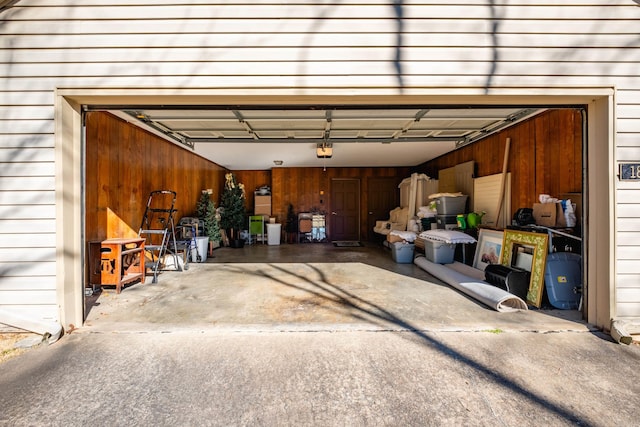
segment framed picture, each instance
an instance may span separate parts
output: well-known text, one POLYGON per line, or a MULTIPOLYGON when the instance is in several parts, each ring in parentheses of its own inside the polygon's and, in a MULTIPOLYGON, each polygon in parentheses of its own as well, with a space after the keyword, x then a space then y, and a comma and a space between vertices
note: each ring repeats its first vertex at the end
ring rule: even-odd
POLYGON ((548 235, 539 233, 528 232, 512 230, 504 230, 503 249, 500 263, 503 265, 512 266, 527 270, 531 272, 530 282, 527 297, 527 303, 539 308, 541 304, 544 287, 544 278, 546 258, 548 250, 548 235))
POLYGON ((474 268, 484 271, 487 265, 500 263, 503 243, 503 231, 480 228, 478 236, 478 242, 476 248, 473 264, 474 268))

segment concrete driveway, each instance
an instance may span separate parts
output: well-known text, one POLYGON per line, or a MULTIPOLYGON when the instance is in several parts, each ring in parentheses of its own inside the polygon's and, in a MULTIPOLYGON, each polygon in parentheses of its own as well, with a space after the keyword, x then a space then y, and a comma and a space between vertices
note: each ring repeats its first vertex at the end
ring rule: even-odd
MULTIPOLYGON (((220 251, 212 263, 193 265, 184 273, 163 273, 158 284, 140 284, 129 287, 119 295, 105 291, 91 308, 86 325, 49 347, 40 347, 0 365, 0 425, 319 425, 518 425, 637 425, 636 404, 640 390, 636 372, 640 356, 638 346, 621 346, 576 318, 576 312, 531 311, 499 314, 414 270, 415 266, 387 263, 388 251, 357 249, 298 260, 295 256, 284 259, 273 248, 263 247, 232 253, 220 251), (349 263, 332 266, 334 256, 349 263)), ((287 245, 299 250, 320 250, 310 245, 287 245)))

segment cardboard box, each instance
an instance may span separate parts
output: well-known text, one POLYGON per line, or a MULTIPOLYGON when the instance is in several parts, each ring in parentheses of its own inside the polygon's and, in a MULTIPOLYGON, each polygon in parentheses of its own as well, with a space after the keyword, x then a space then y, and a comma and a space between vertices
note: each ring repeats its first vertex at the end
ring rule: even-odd
POLYGON ((583 202, 582 193, 563 193, 559 195, 560 199, 564 200, 569 199, 574 206, 574 210, 576 217, 576 225, 579 225, 581 223, 582 215, 583 202))
POLYGON ((402 242, 405 240, 400 236, 392 234, 388 234, 387 237, 387 241, 390 243, 402 242))
POLYGON ((254 215, 262 215, 271 216, 272 212, 271 207, 271 196, 266 196, 256 195, 254 203, 254 215))
POLYGON ((533 216, 537 225, 549 227, 561 228, 566 227, 566 219, 560 203, 534 203, 533 208, 533 216))

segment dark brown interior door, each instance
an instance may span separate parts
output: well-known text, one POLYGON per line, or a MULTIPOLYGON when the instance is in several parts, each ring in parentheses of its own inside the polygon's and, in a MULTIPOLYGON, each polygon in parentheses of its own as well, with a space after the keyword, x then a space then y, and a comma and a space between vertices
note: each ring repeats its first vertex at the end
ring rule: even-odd
POLYGON ((329 219, 331 232, 330 238, 335 241, 346 240, 355 241, 360 240, 359 231, 360 184, 360 179, 343 179, 335 178, 331 180, 331 214, 329 219))
POLYGON ((367 219, 368 241, 374 241, 376 237, 373 228, 377 220, 387 220, 389 217, 389 211, 399 206, 399 198, 398 179, 390 177, 370 177, 367 182, 368 191, 367 192, 367 210, 368 214, 367 219))

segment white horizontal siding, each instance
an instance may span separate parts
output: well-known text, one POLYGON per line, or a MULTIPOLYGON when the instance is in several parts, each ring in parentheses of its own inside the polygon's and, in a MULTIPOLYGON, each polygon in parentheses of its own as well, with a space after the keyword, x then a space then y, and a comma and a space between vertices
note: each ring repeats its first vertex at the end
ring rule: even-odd
MULTIPOLYGON (((163 5, 212 5, 211 0, 136 0, 135 5, 150 5, 154 6, 163 5)), ((624 0, 564 0, 562 3, 568 6, 582 6, 586 5, 607 6, 624 6, 629 4, 624 0)), ((71 4, 67 1, 61 0, 22 0, 20 4, 24 7, 48 6, 57 6, 78 7, 78 4, 71 4)), ((130 6, 133 2, 130 0, 86 0, 81 3, 85 6, 94 6, 117 5, 130 6)), ((434 5, 439 5, 451 3, 444 0, 403 0, 403 4, 434 5)), ((388 5, 390 0, 345 0, 340 3, 353 5, 362 4, 381 4, 388 5)), ((229 4, 250 4, 254 5, 261 4, 273 4, 278 2, 272 0, 250 0, 252 1, 234 2, 226 2, 229 4)), ((486 6, 487 0, 466 0, 457 4, 475 5, 486 6)), ((537 0, 518 0, 517 5, 534 5, 544 3, 537 0)), ((513 0, 493 0, 494 5, 510 5, 517 4, 513 0)), ((308 0, 304 3, 310 4, 327 5, 321 0, 308 0)))
MULTIPOLYGON (((617 202, 616 211, 617 219, 616 252, 617 256, 616 267, 616 282, 615 297, 617 316, 622 317, 640 317, 640 222, 637 218, 640 211, 640 184, 636 182, 623 182, 617 181, 617 202)), ((618 119, 616 124, 618 133, 616 155, 617 161, 635 161, 640 162, 640 124, 640 104, 636 98, 635 105, 627 98, 626 103, 619 105, 617 111, 618 119)))
POLYGON ((56 229, 56 224, 54 219, 24 219, 18 220, 0 219, 0 233, 4 234, 9 233, 55 233, 56 229))
MULTIPOLYGON (((20 316, 29 318, 40 319, 46 322, 55 322, 59 321, 59 310, 56 306, 51 304, 33 305, 28 304, 16 305, 4 305, 3 303, 2 308, 10 311, 20 316)), ((4 325, 0 324, 0 331, 14 331, 14 329, 8 328, 4 325)))
POLYGON ((36 290, 55 290, 56 288, 55 280, 54 276, 40 277, 36 280, 30 277, 10 277, 4 276, 0 278, 0 291, 6 291, 27 290, 31 291, 36 290))
POLYGON ((623 120, 627 119, 631 119, 640 120, 640 105, 636 104, 626 104, 618 103, 617 115, 619 119, 623 120))
MULTIPOLYGON (((3 87, 2 97, 0 95, 0 105, 7 106, 12 106, 31 105, 35 106, 42 105, 46 105, 53 106, 54 94, 51 90, 35 91, 29 91, 29 95, 26 97, 24 92, 12 90, 11 88, 3 87)), ((6 59, 3 51, 0 51, 0 58, 6 59)), ((32 52, 32 56, 40 56, 36 53, 32 52)))
POLYGON ((637 245, 640 238, 640 230, 636 231, 617 232, 617 238, 617 243, 619 247, 624 246, 633 246, 637 245))
POLYGON ((630 105, 637 105, 638 101, 640 98, 640 88, 618 88, 616 95, 616 99, 618 104, 626 107, 630 105))
MULTIPOLYGON (((383 57, 376 61, 362 61, 346 64, 330 61, 309 61, 301 63, 295 61, 279 62, 216 62, 200 63, 196 69, 192 64, 174 63, 161 64, 147 63, 134 65, 106 66, 102 64, 78 64, 52 69, 50 65, 42 64, 32 64, 8 67, 0 66, 0 70, 8 77, 19 79, 15 84, 28 83, 25 78, 53 77, 63 81, 67 78, 77 79, 89 75, 128 79, 143 76, 154 76, 159 80, 176 76, 193 76, 196 72, 225 79, 233 79, 239 82, 243 76, 267 77, 305 76, 309 78, 316 76, 324 78, 334 76, 381 76, 385 80, 394 73, 394 66, 383 57)), ((616 76, 606 75, 610 64, 588 63, 581 64, 584 70, 574 64, 550 64, 529 62, 530 71, 529 75, 538 81, 552 82, 552 78, 564 77, 567 81, 573 78, 588 79, 602 81, 603 76, 613 84, 616 76)), ((443 61, 415 61, 406 64, 404 74, 407 79, 422 79, 426 76, 455 76, 459 78, 481 76, 486 78, 491 70, 487 69, 483 73, 471 66, 461 69, 459 62, 443 61)), ((522 65, 514 63, 504 64, 499 73, 493 73, 494 79, 520 75, 522 71, 522 65)), ((617 69, 618 75, 638 80, 635 73, 640 64, 622 64, 617 69)), ((621 119, 619 132, 636 132, 639 126, 636 119, 621 119)), ((22 128, 33 122, 25 120, 11 120, 6 126, 22 128)))
POLYGON ((56 237, 54 233, 8 233, 0 235, 0 248, 55 248, 56 241, 56 237))
POLYGON ((11 163, 7 162, 7 163, 0 164, 0 177, 4 176, 8 177, 31 176, 43 176, 50 177, 55 175, 55 167, 54 163, 35 163, 23 162, 11 163))
POLYGON ((53 162, 55 153, 53 148, 14 148, 8 149, 4 148, 0 148, 0 163, 17 162, 53 162))
MULTIPOLYGON (((31 87, 39 89, 56 84, 69 88, 78 87, 98 87, 113 79, 118 82, 118 87, 135 87, 140 88, 173 87, 225 88, 245 91, 267 89, 317 88, 358 89, 367 91, 376 90, 390 90, 390 94, 397 93, 398 79, 393 75, 357 75, 349 74, 329 76, 310 76, 303 73, 304 67, 301 68, 302 75, 280 76, 261 76, 257 75, 239 76, 199 76, 193 75, 171 76, 132 76, 121 78, 113 78, 108 75, 96 77, 79 77, 36 79, 8 79, 13 87, 27 90, 31 87)), ((482 95, 486 92, 483 88, 489 81, 492 87, 510 87, 517 81, 519 86, 543 87, 560 87, 575 86, 591 87, 612 86, 617 83, 640 87, 640 77, 630 77, 608 78, 596 76, 558 76, 554 75, 544 76, 491 75, 487 69, 486 74, 476 75, 435 75, 407 76, 403 78, 404 87, 408 90, 412 88, 478 88, 477 93, 482 95)), ((466 89, 472 93, 474 89, 466 89)))
POLYGON ((40 190, 51 191, 49 190, 55 186, 55 177, 0 177, 0 191, 29 191, 40 190))
POLYGON ((0 205, 7 205, 14 204, 17 205, 50 205, 55 203, 55 195, 54 191, 49 190, 45 191, 0 191, 0 205))
POLYGON ((54 148, 54 134, 32 134, 28 135, 20 134, 5 134, 0 136, 0 149, 11 148, 19 148, 23 149, 34 148, 54 148))
POLYGON ((55 218, 55 205, 38 205, 34 206, 22 205, 6 205, 4 206, 0 205, 0 217, 4 220, 16 220, 47 219, 51 219, 55 218))
MULTIPOLYGON (((55 277, 55 261, 48 261, 45 260, 37 262, 9 262, 0 264, 0 271, 2 272, 2 276, 9 278, 14 277, 31 277, 35 280, 40 280, 40 276, 51 277, 55 277)), ((0 290, 0 296, 3 294, 0 290)), ((55 301, 50 302, 55 304, 55 301)))
MULTIPOLYGON (((0 134, 32 134, 53 133, 54 129, 54 120, 0 120, 0 134)), ((23 82, 28 85, 28 81, 23 82)))
POLYGON ((55 261, 55 247, 47 248, 41 248, 38 250, 32 250, 32 247, 26 248, 22 248, 15 246, 17 247, 5 248, 0 247, 0 261, 13 263, 22 262, 36 262, 47 261, 51 262, 55 261))
MULTIPOLYGON (((640 259, 640 247, 633 245, 626 246, 621 244, 618 249, 618 259, 627 261, 628 260, 636 260, 640 259)), ((639 285, 640 287, 640 282, 639 285)))
POLYGON ((32 291, 27 291, 23 290, 17 291, 6 291, 2 293, 3 300, 3 304, 10 305, 24 305, 24 301, 26 300, 30 301, 30 305, 44 305, 56 297, 55 293, 56 293, 55 289, 51 290, 45 291, 40 290, 32 291))
MULTIPOLYGON (((255 26, 257 19, 228 19, 204 16, 184 19, 127 20, 127 25, 131 26, 128 34, 179 34, 183 33, 200 34, 262 34, 275 33, 306 34, 311 27, 318 34, 343 33, 365 33, 369 34, 396 33, 398 28, 395 16, 387 14, 387 18, 346 18, 335 16, 330 18, 290 19, 279 19, 259 18, 260 26, 255 26)), ((549 19, 545 20, 521 19, 511 21, 507 19, 498 19, 495 34, 570 34, 574 33, 589 34, 603 34, 608 24, 615 25, 617 34, 636 34, 637 23, 632 19, 612 19, 602 18, 595 24, 574 19, 549 19)), ((3 34, 10 36, 18 36, 43 34, 70 35, 114 34, 122 30, 123 19, 93 20, 76 21, 35 21, 40 25, 34 26, 24 25, 26 21, 10 21, 3 28, 3 34)), ((457 33, 480 34, 494 34, 493 23, 485 18, 465 19, 427 19, 408 16, 402 27, 403 33, 453 34, 457 33)))
MULTIPOLYGON (((53 120, 53 110, 51 105, 46 105, 42 106, 34 105, 21 106, 11 105, 4 106, 0 105, 0 120, 37 120, 42 119, 49 120, 53 120)), ((0 67, 4 68, 7 66, 3 65, 0 67)))
MULTIPOLYGON (((42 48, 68 48, 73 49, 94 47, 99 48, 128 47, 167 47, 196 46, 201 43, 211 47, 232 46, 237 49, 246 48, 259 48, 266 45, 277 47, 295 46, 302 47, 352 46, 395 47, 397 42, 396 34, 382 33, 372 33, 366 34, 344 32, 350 35, 318 33, 309 36, 305 33, 239 34, 212 35, 190 34, 137 34, 134 39, 130 34, 118 35, 103 34, 81 35, 25 35, 0 38, 0 48, 28 48, 33 45, 42 48)), ((596 36, 591 34, 501 34, 496 38, 500 46, 516 46, 580 48, 615 48, 623 44, 633 45, 637 40, 637 34, 600 34, 596 36)), ((496 45, 493 37, 489 34, 482 36, 476 34, 456 33, 425 33, 419 34, 409 33, 402 36, 402 46, 478 47, 492 47, 496 45)))
MULTIPOLYGON (((120 64, 106 65, 102 63, 88 63, 60 65, 53 67, 49 64, 0 64, 0 71, 7 77, 19 78, 100 76, 107 75, 114 77, 143 75, 158 76, 187 75, 199 74, 222 76, 244 75, 251 76, 276 75, 337 75, 347 73, 361 75, 388 75, 394 72, 393 64, 387 58, 382 57, 346 63, 338 61, 319 61, 309 58, 302 63, 294 60, 263 63, 265 62, 245 57, 244 61, 214 61, 200 62, 196 68, 191 64, 179 62, 156 63, 146 62, 138 64, 120 64)), ((553 76, 606 76, 610 78, 619 76, 636 78, 640 57, 639 51, 638 62, 617 64, 615 74, 611 74, 612 63, 582 62, 579 67, 574 63, 555 63, 528 61, 529 75, 546 77, 553 76)), ((437 61, 428 60, 406 62, 405 75, 476 75, 488 70, 477 70, 472 67, 460 68, 460 61, 441 60, 437 61)), ((514 62, 504 64, 496 75, 503 76, 522 74, 522 64, 514 62)))
MULTIPOLYGON (((296 46, 280 47, 264 46, 248 48, 224 47, 194 47, 190 46, 132 47, 118 47, 67 49, 60 48, 50 49, 0 49, 0 63, 17 65, 24 64, 56 63, 56 67, 65 64, 79 64, 158 63, 189 62, 195 64, 213 62, 252 62, 323 61, 344 62, 346 55, 350 61, 361 61, 388 60, 396 54, 396 46, 358 46, 306 47, 296 46)), ((619 64, 640 62, 640 48, 627 49, 623 57, 618 49, 597 49, 579 46, 569 49, 562 47, 529 47, 525 49, 520 46, 476 46, 471 50, 467 47, 433 46, 420 46, 416 47, 404 46, 402 50, 403 62, 410 63, 416 61, 458 61, 463 65, 487 62, 492 60, 494 53, 501 64, 509 62, 551 64, 605 64, 610 67, 619 64)), ((34 93, 28 98, 19 97, 14 94, 8 105, 19 105, 31 100, 40 104, 50 101, 51 95, 43 91, 37 100, 34 93)), ((622 102, 624 92, 620 91, 619 96, 622 102)), ((630 99, 636 95, 631 93, 630 99)))
MULTIPOLYGON (((12 300, 20 302, 20 290, 34 290, 30 278, 51 281, 55 273, 54 251, 55 237, 53 90, 60 87, 222 88, 251 93, 260 89, 297 88, 307 94, 326 94, 329 88, 339 93, 397 94, 400 83, 408 90, 437 87, 480 94, 491 93, 491 87, 552 87, 607 86, 616 87, 616 161, 640 161, 640 7, 632 1, 568 0, 559 3, 540 0, 468 0, 456 2, 411 0, 402 1, 402 27, 389 0, 366 0, 283 2, 264 0, 219 3, 202 0, 23 0, 0 15, 3 36, 0 40, 0 159, 0 269, 11 272, 11 289, 4 287, 0 276, 0 303, 10 290, 12 300), (397 77, 394 59, 400 53, 402 80, 397 77)), ((640 218, 640 185, 618 182, 616 195, 617 311, 619 316, 640 316, 638 296, 640 271, 640 218)), ((50 314, 56 311, 52 294, 44 294, 45 306, 50 314)))
POLYGON ((635 302, 624 302, 618 299, 617 308, 617 316, 623 318, 627 317, 632 318, 637 318, 640 311, 640 303, 635 302))
POLYGON ((617 289, 624 288, 638 288, 640 281, 640 274, 627 274, 625 275, 620 275, 617 285, 617 289))
MULTIPOLYGON (((107 1, 100 6, 92 7, 69 6, 60 1, 59 6, 39 7, 27 7, 21 2, 15 7, 6 12, 6 19, 19 19, 40 20, 53 19, 62 21, 96 19, 127 19, 133 17, 151 19, 193 18, 207 16, 223 19, 239 19, 249 16, 264 18, 298 19, 305 18, 348 18, 373 19, 395 15, 390 3, 375 4, 371 2, 355 4, 351 2, 325 4, 321 2, 302 4, 298 3, 286 4, 251 2, 251 7, 243 7, 230 2, 226 4, 190 4, 187 8, 184 4, 150 5, 140 5, 136 3, 119 6, 107 1)), ((520 18, 545 20, 550 19, 567 19, 596 18, 593 5, 571 4, 561 7, 549 3, 533 2, 529 4, 512 4, 504 3, 498 6, 496 16, 505 19, 515 19, 520 18)), ((463 2, 452 4, 445 2, 430 4, 407 2, 403 7, 404 16, 408 18, 449 19, 492 19, 492 13, 486 3, 471 7, 463 2)), ((620 2, 616 5, 604 1, 609 4, 605 9, 601 7, 597 16, 601 18, 624 17, 625 13, 633 14, 636 7, 632 2, 620 2)))

